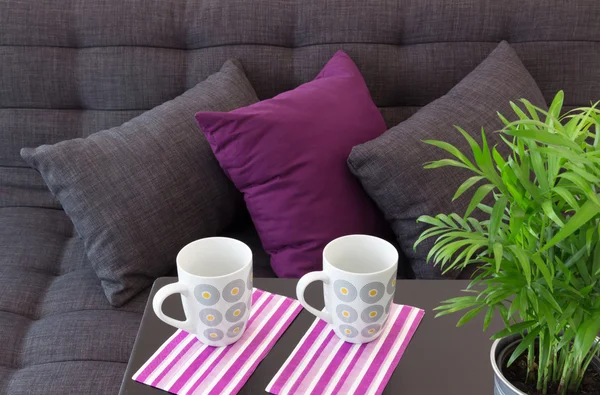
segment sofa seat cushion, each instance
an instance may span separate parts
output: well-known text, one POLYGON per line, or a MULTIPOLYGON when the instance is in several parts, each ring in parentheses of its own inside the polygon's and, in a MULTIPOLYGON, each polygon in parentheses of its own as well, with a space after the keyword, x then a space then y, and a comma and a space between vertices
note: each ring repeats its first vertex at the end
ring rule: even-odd
POLYGON ((0 343, 2 347, 0 354, 0 394, 117 394, 136 335, 148 294, 148 289, 120 308, 113 308, 105 297, 99 280, 86 257, 82 242, 74 232, 72 223, 62 210, 12 207, 0 209, 0 343))

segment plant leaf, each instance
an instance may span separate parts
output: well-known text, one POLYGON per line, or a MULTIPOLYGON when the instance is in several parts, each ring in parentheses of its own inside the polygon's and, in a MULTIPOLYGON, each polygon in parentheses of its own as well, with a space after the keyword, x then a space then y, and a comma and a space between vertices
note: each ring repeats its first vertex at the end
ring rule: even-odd
POLYGON ((463 182, 457 190, 452 199, 452 201, 456 200, 458 198, 467 190, 479 181, 485 178, 486 177, 480 176, 473 176, 469 178, 464 182, 463 182))
POLYGON ((433 169, 442 167, 451 166, 463 168, 471 170, 478 172, 473 168, 468 166, 463 163, 456 160, 450 159, 440 159, 442 160, 438 160, 426 163, 424 166, 424 169, 433 169))
POLYGON ((415 243, 413 247, 414 251, 420 243, 429 238, 432 237, 445 233, 449 231, 448 229, 441 229, 433 227, 428 229, 422 233, 415 243))
POLYGON ((565 146, 581 152, 581 148, 574 142, 556 134, 550 133, 545 131, 533 129, 522 129, 518 130, 506 130, 505 133, 512 136, 530 139, 546 144, 560 146, 565 146))
POLYGON ((551 200, 547 200, 542 203, 542 208, 544 212, 548 217, 549 218, 558 225, 558 226, 563 227, 564 225, 563 221, 559 218, 554 210, 553 205, 551 200))
POLYGON ((485 332, 488 328, 493 318, 495 312, 495 308, 494 306, 490 306, 486 312, 484 319, 483 329, 485 332))
POLYGON ((481 150, 477 142, 472 138, 470 134, 460 127, 455 125, 454 127, 460 132, 467 141, 474 155, 474 157, 477 163, 479 157, 481 156, 481 150))
POLYGON ((440 148, 454 156, 462 162, 467 165, 471 168, 475 168, 473 164, 464 154, 453 145, 446 142, 435 140, 423 140, 423 142, 440 148))
POLYGON ((511 107, 515 113, 521 120, 528 119, 530 119, 529 118, 514 102, 510 101, 509 103, 511 107))
POLYGON ((519 100, 524 104, 530 115, 530 118, 539 121, 538 111, 542 110, 532 104, 528 100, 524 99, 519 100))
POLYGON ((468 217, 482 200, 496 187, 492 184, 486 184, 480 186, 476 191, 473 196, 465 213, 463 217, 468 217))
POLYGON ((483 305, 482 305, 471 310, 464 314, 457 323, 457 327, 463 326, 465 324, 471 320, 485 307, 487 306, 483 305))
POLYGON ((508 199, 506 197, 502 197, 496 201, 493 207, 492 213, 490 219, 490 223, 488 229, 488 234, 490 241, 490 243, 494 243, 497 234, 499 229, 502 222, 502 218, 504 215, 505 210, 508 203, 508 199))
POLYGON ((546 303, 544 298, 538 300, 539 310, 540 314, 545 318, 547 325, 547 327, 551 329, 550 330, 554 332, 556 328, 557 322, 557 321, 554 314, 554 310, 552 309, 546 303))
POLYGON ((478 233, 483 234, 485 233, 483 229, 481 224, 474 218, 471 217, 467 218, 468 223, 478 232, 478 233))
POLYGON ((551 332, 547 329, 539 334, 540 339, 539 346, 539 365, 542 367, 547 367, 551 349, 552 343, 552 337, 551 332))
POLYGON ((552 308, 561 313, 562 313, 562 309, 559 305, 558 303, 552 295, 547 289, 540 285, 534 282, 533 286, 536 291, 549 303, 552 308))
POLYGON ((591 183, 597 184, 600 183, 600 178, 595 176, 587 171, 585 169, 575 165, 569 164, 567 164, 564 166, 580 176, 587 181, 591 183))
POLYGON ((562 241, 590 220, 600 212, 600 207, 594 202, 588 199, 580 208, 554 236, 546 245, 541 248, 540 252, 544 252, 551 247, 562 241))
POLYGON ((539 334, 541 330, 539 326, 534 329, 528 332, 527 336, 522 340, 513 352, 506 365, 509 366, 535 341, 539 334))
POLYGON ((547 191, 549 188, 548 175, 544 166, 543 160, 541 154, 536 150, 537 146, 536 144, 532 142, 532 146, 530 150, 531 163, 538 182, 542 191, 547 191))
POLYGON ((594 252, 592 260, 592 276, 596 276, 600 275, 600 242, 597 242, 594 249, 594 252))
POLYGON ((521 298, 515 296, 515 298, 513 299, 508 312, 508 316, 511 317, 516 313, 516 312, 521 310, 521 305, 520 307, 521 302, 521 298))
POLYGON ((537 268, 542 274, 551 291, 553 291, 553 277, 550 272, 546 264, 539 254, 535 254, 531 256, 532 261, 534 262, 537 268))
POLYGON ((548 110, 548 114, 547 116, 546 123, 549 123, 552 119, 553 118, 558 119, 560 115, 560 111, 561 111, 564 100, 564 91, 560 90, 561 91, 558 91, 553 100, 548 110))
POLYGON ((465 230, 469 232, 473 231, 471 229, 471 228, 465 220, 457 214, 455 213, 453 213, 448 216, 452 219, 465 230))
POLYGON ((575 337, 573 349, 574 353, 577 353, 581 355, 587 355, 593 344, 600 329, 600 317, 596 316, 588 319, 583 322, 578 329, 575 337))
POLYGON ((509 246, 511 252, 515 255, 521 265, 521 268, 528 284, 531 285, 531 268, 528 257, 524 251, 516 245, 509 246))
POLYGON ((459 228, 452 218, 449 216, 445 214, 440 214, 436 216, 439 219, 447 225, 455 229, 459 229, 459 228))
POLYGON ((572 182, 576 186, 580 188, 585 194, 588 198, 598 205, 600 205, 600 202, 597 197, 594 193, 590 185, 584 178, 573 172, 568 171, 557 175, 561 178, 561 182, 563 181, 562 179, 566 179, 572 182))
POLYGON ((493 244, 493 250, 495 262, 495 268, 497 274, 500 271, 503 254, 503 248, 502 244, 498 243, 493 244))
POLYGON ((515 206, 511 207, 511 211, 509 227, 511 236, 509 240, 514 241, 518 237, 521 232, 521 228, 523 225, 525 218, 525 213, 521 207, 515 205, 515 206))
POLYGON ((570 207, 576 210, 579 209, 579 205, 573 195, 566 188, 558 186, 555 186, 551 191, 557 194, 564 199, 570 207))
POLYGON ((499 152, 497 150, 495 146, 492 151, 492 155, 496 164, 497 168, 501 171, 506 164, 506 162, 499 152))
POLYGON ((427 215, 421 215, 417 220, 417 222, 424 223, 426 223, 434 226, 443 228, 447 227, 439 218, 435 218, 427 215))
POLYGON ((491 338, 493 340, 505 337, 514 334, 521 333, 526 330, 531 330, 531 328, 537 325, 539 321, 533 320, 528 320, 508 326, 504 329, 494 334, 491 338))

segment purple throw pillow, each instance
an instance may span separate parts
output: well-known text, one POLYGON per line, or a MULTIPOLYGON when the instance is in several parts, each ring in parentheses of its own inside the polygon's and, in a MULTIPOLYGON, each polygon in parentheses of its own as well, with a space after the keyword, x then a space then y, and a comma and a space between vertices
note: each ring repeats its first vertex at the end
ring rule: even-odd
POLYGON ((346 53, 338 51, 314 80, 270 99, 226 113, 218 112, 198 112, 196 118, 221 166, 242 193, 265 250, 271 255, 271 264, 278 277, 297 277, 322 267, 322 250, 329 241, 340 236, 351 234, 387 235, 389 228, 381 214, 349 170, 346 162, 352 147, 380 136, 386 129, 386 125, 372 99, 362 76, 356 66, 346 53))

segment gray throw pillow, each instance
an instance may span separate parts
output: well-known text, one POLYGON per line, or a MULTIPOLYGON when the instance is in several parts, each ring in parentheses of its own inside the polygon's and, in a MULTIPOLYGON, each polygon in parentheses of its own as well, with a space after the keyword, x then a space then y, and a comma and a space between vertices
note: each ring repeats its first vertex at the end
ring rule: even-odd
MULTIPOLYGON (((432 215, 454 212, 461 214, 465 212, 472 194, 467 193, 452 203, 451 199, 459 185, 472 175, 468 170, 450 167, 426 170, 423 163, 449 157, 448 153, 421 141, 428 139, 435 139, 449 142, 468 154, 470 149, 466 141, 453 126, 458 124, 480 143, 481 127, 485 128, 491 147, 501 141, 495 132, 504 126, 497 115, 497 111, 510 119, 515 119, 509 103, 524 97, 539 107, 546 108, 543 95, 534 80, 509 44, 503 41, 483 62, 444 96, 422 108, 412 117, 389 130, 378 138, 353 148, 348 160, 349 168, 359 179, 366 191, 377 204, 391 224, 401 247, 409 259, 416 278, 437 278, 441 276, 439 268, 427 263, 426 258, 435 238, 426 240, 414 251, 413 246, 420 234, 427 228, 426 224, 416 223, 416 219, 423 214, 432 215)), ((455 272, 448 275, 456 278, 460 273, 455 272)))
POLYGON ((150 110, 120 126, 93 134, 84 139, 74 139, 51 145, 22 149, 21 154, 28 164, 40 172, 49 188, 73 222, 76 230, 84 242, 87 255, 100 280, 109 302, 116 307, 122 305, 153 282, 156 277, 167 274, 174 267, 176 254, 186 244, 196 239, 217 234, 232 222, 240 195, 222 171, 207 141, 198 128, 194 115, 200 111, 228 111, 255 103, 258 99, 241 66, 237 61, 227 61, 219 71, 176 98, 150 110))

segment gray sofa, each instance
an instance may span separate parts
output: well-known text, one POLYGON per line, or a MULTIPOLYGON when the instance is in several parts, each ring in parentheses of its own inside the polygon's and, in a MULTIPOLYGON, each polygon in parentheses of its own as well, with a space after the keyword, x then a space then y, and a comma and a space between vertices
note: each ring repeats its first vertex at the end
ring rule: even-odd
MULTIPOLYGON (((559 2, 553 0, 521 1, 465 0, 453 2, 437 0, 365 1, 331 0, 268 0, 257 2, 242 0, 192 0, 186 1, 112 0, 78 1, 28 0, 0 0, 0 394, 112 394, 118 391, 148 293, 144 292, 121 308, 110 307, 71 223, 40 177, 19 157, 19 149, 84 136, 120 124, 185 91, 215 72, 228 58, 240 59, 261 100, 311 80, 336 50, 343 49, 353 58, 365 77, 374 100, 390 127, 411 116, 422 106, 443 95, 482 61, 502 39, 510 42, 548 100, 560 89, 564 89, 567 109, 600 98, 600 3, 596 0, 559 2)), ((249 243, 255 252, 256 276, 272 276, 266 255, 242 207, 237 223, 226 234, 249 243)))

